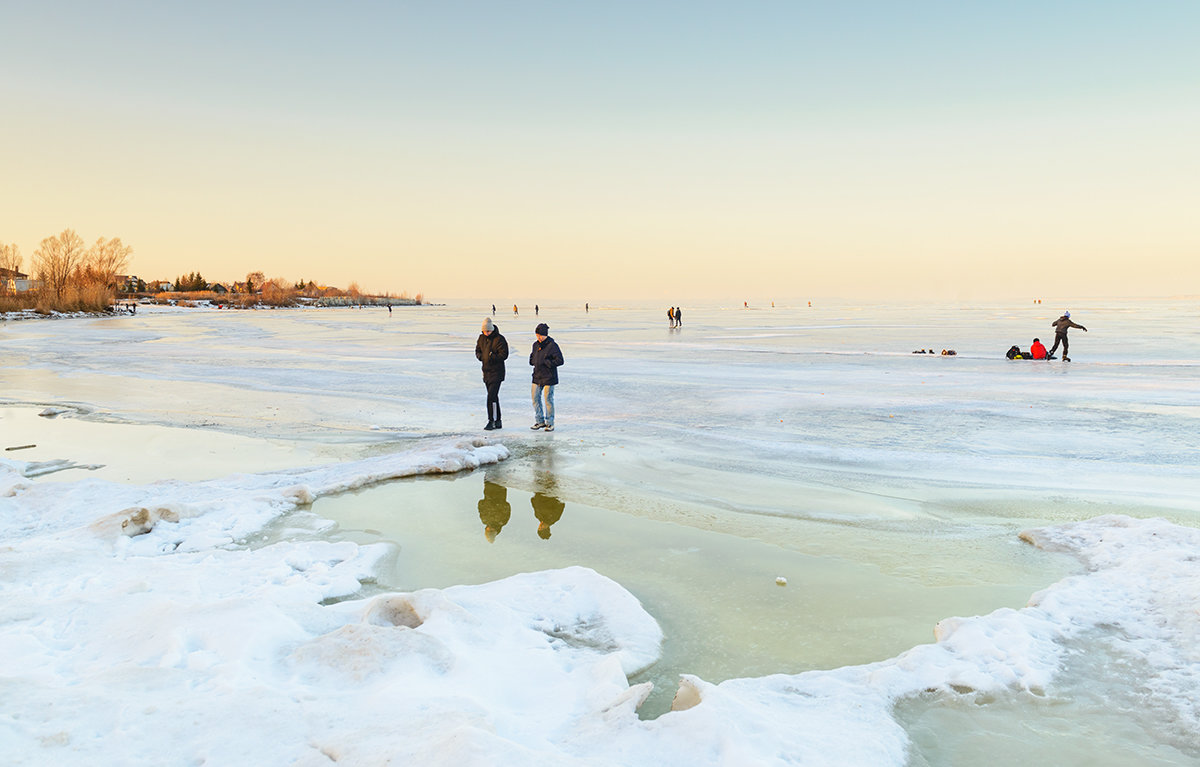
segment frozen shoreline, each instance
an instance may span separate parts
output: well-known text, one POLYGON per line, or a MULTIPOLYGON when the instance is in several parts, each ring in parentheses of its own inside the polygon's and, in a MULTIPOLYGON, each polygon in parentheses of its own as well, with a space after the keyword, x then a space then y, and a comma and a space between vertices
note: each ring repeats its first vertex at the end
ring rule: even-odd
POLYGON ((1065 656, 1105 625, 1121 624, 1124 632, 1104 639, 1114 652, 1138 655, 1151 665, 1141 683, 1165 736, 1187 752, 1200 752, 1200 720, 1190 694, 1200 682, 1200 659, 1193 656, 1200 531, 1153 520, 1109 517, 1026 532, 1028 543, 1077 555, 1087 571, 1034 594, 1027 608, 939 622, 936 642, 871 665, 712 683, 685 676, 672 713, 644 722, 635 714, 650 685, 629 686, 625 678, 655 661, 663 638, 655 620, 622 587, 584 567, 527 574, 484 585, 370 595, 388 547, 313 539, 323 523, 302 508, 316 498, 400 476, 459 471, 505 459, 507 449, 474 440, 298 471, 132 486, 89 479, 51 484, 28 479, 22 461, 0 460, 0 563, 7 574, 0 601, 0 645, 11 671, 4 682, 21 709, 0 720, 14 765, 86 759, 95 764, 276 763, 374 763, 387 758, 443 764, 664 764, 787 763, 904 765, 911 744, 892 710, 897 702, 926 694, 1047 696, 1065 656), (284 541, 256 544, 266 527, 282 521, 293 529, 284 541))

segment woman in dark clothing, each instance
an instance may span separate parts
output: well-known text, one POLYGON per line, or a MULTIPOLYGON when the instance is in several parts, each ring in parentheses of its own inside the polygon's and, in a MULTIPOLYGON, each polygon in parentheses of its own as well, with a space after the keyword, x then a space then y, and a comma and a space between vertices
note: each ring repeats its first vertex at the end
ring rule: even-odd
POLYGON ((481 333, 477 341, 475 353, 477 358, 482 364, 482 373, 487 392, 487 402, 488 422, 484 430, 502 429, 501 411, 498 394, 501 384, 505 377, 505 364, 509 351, 506 339, 499 333, 498 328, 489 317, 482 322, 481 333))

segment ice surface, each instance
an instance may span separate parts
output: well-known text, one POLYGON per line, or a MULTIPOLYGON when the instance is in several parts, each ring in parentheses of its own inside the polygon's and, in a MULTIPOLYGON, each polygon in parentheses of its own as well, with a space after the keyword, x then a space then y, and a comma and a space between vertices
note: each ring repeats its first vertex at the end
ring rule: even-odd
MULTIPOLYGON (((542 314, 567 354, 555 435, 501 432, 505 447, 462 440, 482 426, 482 388, 471 350, 481 312, 432 307, 403 312, 164 312, 133 317, 0 324, 4 401, 41 407, 78 406, 109 418, 342 446, 356 460, 208 480, 117 483, 64 471, 38 478, 19 460, 0 463, 0 651, 6 659, 0 729, 8 760, 19 764, 374 763, 384 760, 445 764, 904 764, 916 752, 905 707, 949 701, 1033 709, 1115 678, 1110 705, 1176 764, 1197 760, 1197 532, 1199 417, 1194 303, 1071 305, 1092 332, 1072 338, 1073 363, 1012 363, 1002 350, 1041 334, 1060 309, 842 307, 747 313, 692 307, 689 326, 669 334, 656 311, 592 311, 544 305, 542 314), (392 477, 469 468, 507 455, 527 470, 569 478, 579 497, 625 513, 769 540, 786 519, 828 524, 821 537, 789 544, 837 557, 836 544, 895 529, 963 543, 963 555, 945 566, 970 571, 974 544, 1014 536, 1079 558, 1082 572, 1040 591, 1027 607, 941 620, 935 641, 876 663, 715 683, 689 675, 671 713, 643 722, 635 710, 649 691, 626 680, 661 652, 657 624, 620 585, 584 568, 532 573, 486 585, 389 593, 374 583, 394 549, 327 539, 305 503, 392 477), (912 347, 957 348, 954 358, 915 358, 912 347), (453 437, 412 451, 413 435, 453 437), (291 535, 267 535, 276 524, 295 525, 291 535)), ((501 394, 511 428, 526 405, 519 364, 501 394)), ((901 551, 884 564, 924 578, 921 552, 901 551)), ((533 329, 501 316, 501 329, 518 350, 533 329)))

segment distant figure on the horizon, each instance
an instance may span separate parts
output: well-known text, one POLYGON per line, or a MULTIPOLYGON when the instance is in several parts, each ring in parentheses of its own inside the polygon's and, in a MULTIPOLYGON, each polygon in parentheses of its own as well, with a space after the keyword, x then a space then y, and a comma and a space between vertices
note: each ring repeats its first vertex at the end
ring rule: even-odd
POLYGON ((538 315, 540 310, 538 304, 535 304, 535 316, 537 316, 538 315))
POLYGON ((564 362, 561 351, 553 338, 548 335, 548 325, 539 322, 535 330, 536 339, 532 346, 529 363, 533 367, 531 391, 535 417, 535 423, 531 426, 532 430, 554 431, 555 412, 554 405, 554 390, 559 381, 557 370, 564 362))
POLYGON ((746 301, 744 301, 744 308, 748 308, 748 302, 746 301))
POLYGON ((493 304, 492 307, 492 315, 495 316, 497 310, 495 304, 493 304))
POLYGON ((674 307, 669 307, 667 310, 667 314, 669 321, 669 327, 674 328, 675 324, 674 307))
POLYGON ((516 316, 519 314, 517 305, 514 304, 513 309, 514 316, 516 316))
POLYGON ((1046 347, 1041 343, 1039 338, 1034 338, 1030 348, 1030 354, 1033 359, 1038 360, 1043 360, 1047 358, 1048 354, 1046 347))
POLYGON ((1050 355, 1054 354, 1061 342, 1063 349, 1062 360, 1065 362, 1071 360, 1068 356, 1068 345, 1067 332, 1069 328, 1077 328, 1087 332, 1087 328, 1070 320, 1070 311, 1064 311, 1064 314, 1057 320, 1051 323, 1051 326, 1055 328, 1055 338, 1054 343, 1048 353, 1050 355))
POLYGON ((547 496, 540 492, 536 492, 531 499, 531 506, 533 507, 535 516, 539 523, 537 531, 540 538, 547 541, 551 536, 550 527, 561 518, 565 509, 565 502, 553 496, 547 496))
POLYGON ((509 349, 505 338, 500 333, 490 317, 484 319, 481 328, 481 333, 477 340, 475 354, 481 365, 482 373, 487 393, 486 404, 488 419, 485 430, 502 429, 501 410, 498 393, 505 376, 505 361, 509 354, 509 349))
POLYGON ((674 314, 675 325, 677 328, 682 326, 681 317, 681 310, 679 307, 675 307, 674 314))
POLYGON ((589 308, 589 304, 587 303, 585 303, 585 313, 589 313, 590 309, 589 308))
POLYGON ((507 500, 507 487, 485 480, 482 499, 478 502, 477 507, 480 519, 485 526, 484 534, 489 543, 493 542, 505 524, 509 522, 511 515, 511 507, 507 500))

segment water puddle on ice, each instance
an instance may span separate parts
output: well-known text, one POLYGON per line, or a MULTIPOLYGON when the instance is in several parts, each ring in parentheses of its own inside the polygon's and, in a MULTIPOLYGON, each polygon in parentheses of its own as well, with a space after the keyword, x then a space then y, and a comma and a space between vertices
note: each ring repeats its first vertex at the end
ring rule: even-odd
POLYGON ((121 483, 147 483, 169 478, 188 482, 245 472, 263 472, 328 461, 334 450, 320 445, 251 438, 207 430, 112 422, 73 407, 15 406, 0 406, 0 457, 47 465, 57 464, 62 469, 40 475, 47 481, 76 481, 86 476, 121 483))
MULTIPOLYGON (((917 644, 931 642, 934 623, 947 616, 983 614, 1002 606, 1022 607, 1033 592, 1059 579, 1075 566, 1074 560, 1033 549, 1010 536, 993 534, 984 540, 935 542, 923 533, 883 532, 802 520, 778 521, 775 543, 712 530, 703 518, 688 524, 629 513, 573 502, 566 479, 542 472, 535 483, 521 488, 507 486, 504 466, 461 477, 403 480, 315 502, 312 512, 338 523, 339 534, 356 541, 391 540, 400 548, 393 571, 380 575, 381 587, 401 590, 483 583, 518 573, 582 564, 616 580, 636 595, 660 623, 666 636, 662 661, 633 682, 654 681, 656 690, 641 710, 649 718, 668 710, 680 673, 692 673, 710 681, 856 664, 889 658, 917 644)), ((759 520, 747 514, 744 522, 749 534, 759 520)))

